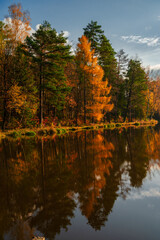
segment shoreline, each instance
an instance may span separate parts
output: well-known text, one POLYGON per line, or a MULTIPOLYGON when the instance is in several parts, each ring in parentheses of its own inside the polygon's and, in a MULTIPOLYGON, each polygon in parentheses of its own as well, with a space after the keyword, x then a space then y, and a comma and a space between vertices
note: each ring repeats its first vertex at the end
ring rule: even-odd
POLYGON ((112 123, 96 124, 77 126, 71 126, 69 127, 65 126, 61 126, 36 128, 29 129, 27 128, 23 129, 7 130, 2 132, 1 130, 0 132, 0 139, 10 137, 14 138, 23 137, 28 137, 41 136, 39 137, 58 135, 62 135, 70 132, 74 132, 86 130, 111 129, 125 128, 132 127, 145 127, 154 126, 158 124, 158 121, 156 120, 152 120, 148 121, 140 121, 132 122, 116 123, 112 122, 112 123))

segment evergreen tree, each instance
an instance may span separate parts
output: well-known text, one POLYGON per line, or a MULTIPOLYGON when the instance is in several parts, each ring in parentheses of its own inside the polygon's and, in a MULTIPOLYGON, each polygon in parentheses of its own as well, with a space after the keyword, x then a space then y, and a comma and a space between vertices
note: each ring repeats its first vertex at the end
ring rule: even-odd
POLYGON ((86 28, 83 28, 84 32, 84 34, 88 39, 91 43, 91 48, 95 50, 95 54, 98 54, 99 53, 98 49, 100 45, 100 41, 101 37, 104 32, 101 28, 101 25, 99 25, 98 26, 97 21, 90 21, 92 22, 88 24, 86 28))
POLYGON ((100 64, 104 71, 104 78, 102 79, 108 79, 109 85, 110 83, 112 87, 111 92, 112 97, 112 101, 114 104, 114 108, 112 112, 114 118, 117 118, 119 114, 120 110, 118 104, 118 100, 120 92, 121 85, 121 81, 120 81, 118 76, 117 61, 115 55, 116 54, 109 41, 103 34, 101 37, 100 45, 98 49, 99 51, 99 64, 100 64))
POLYGON ((20 115, 21 116, 17 116, 23 127, 27 126, 28 127, 34 123, 33 119, 35 119, 37 113, 38 105, 38 99, 37 95, 38 91, 36 84, 36 82, 34 76, 34 72, 32 68, 32 65, 27 56, 26 56, 22 53, 21 48, 17 48, 17 50, 15 54, 13 59, 13 63, 14 67, 12 73, 12 78, 15 84, 15 88, 16 86, 20 87, 21 91, 22 92, 25 97, 26 95, 25 105, 23 106, 23 110, 20 115))
POLYGON ((131 59, 129 62, 128 67, 126 81, 126 107, 124 117, 124 119, 125 121, 127 116, 131 122, 132 120, 132 118, 140 118, 145 117, 145 108, 146 104, 147 84, 147 77, 144 69, 143 69, 139 60, 135 60, 131 59))
POLYGON ((126 101, 125 92, 126 84, 125 80, 127 72, 128 63, 129 61, 127 53, 126 55, 123 49, 122 49, 116 54, 117 62, 117 66, 118 76, 117 74, 118 81, 117 79, 118 84, 117 107, 117 116, 119 116, 121 120, 122 118, 122 117, 125 111, 126 105, 126 101))
POLYGON ((43 123, 44 114, 53 112, 54 117, 56 110, 61 111, 63 108, 64 103, 66 94, 69 89, 66 84, 65 79, 64 70, 67 60, 71 59, 70 52, 70 46, 66 42, 66 38, 64 38, 63 33, 58 34, 55 29, 52 29, 50 24, 46 20, 32 36, 26 38, 26 44, 22 46, 23 48, 23 52, 31 59, 35 73, 35 77, 37 81, 37 85, 39 90, 39 118, 41 126, 43 123))
POLYGON ((104 71, 104 79, 107 78, 108 78, 110 84, 111 83, 113 86, 113 82, 114 83, 117 71, 117 62, 115 57, 115 53, 116 54, 109 41, 104 34, 104 32, 101 28, 101 25, 98 25, 97 22, 91 21, 92 22, 88 24, 86 28, 83 28, 84 32, 84 34, 88 39, 91 43, 91 49, 94 49, 95 51, 95 55, 97 55, 99 64, 100 64, 104 71))
POLYGON ((121 49, 121 51, 120 49, 118 53, 117 51, 116 57, 117 56, 118 72, 119 76, 124 79, 126 75, 128 63, 129 61, 127 53, 126 55, 123 49, 121 49))
POLYGON ((99 53, 99 63, 103 69, 104 71, 104 79, 107 78, 108 78, 110 83, 111 83, 113 86, 116 80, 117 74, 117 62, 115 57, 115 53, 116 54, 109 41, 104 35, 102 35, 100 41, 100 45, 98 49, 99 53))

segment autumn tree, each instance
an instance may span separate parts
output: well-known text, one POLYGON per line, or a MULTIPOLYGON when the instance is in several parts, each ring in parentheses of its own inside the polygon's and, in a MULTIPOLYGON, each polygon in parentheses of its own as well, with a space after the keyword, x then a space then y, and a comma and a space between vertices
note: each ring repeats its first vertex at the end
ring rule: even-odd
POLYGON ((1 107, 2 121, 2 129, 6 129, 5 128, 7 117, 7 92, 12 84, 11 77, 11 71, 13 68, 13 46, 12 35, 10 30, 8 26, 2 22, 0 22, 0 83, 1 99, 1 103, 2 109, 1 107))
POLYGON ((9 14, 5 20, 4 23, 0 22, 0 46, 1 44, 0 53, 0 75, 1 97, 1 106, 3 106, 1 112, 2 110, 2 129, 5 129, 8 118, 9 119, 7 102, 9 99, 8 93, 11 92, 10 89, 16 87, 17 82, 16 82, 19 71, 17 67, 17 65, 15 65, 16 51, 18 44, 20 44, 29 33, 30 28, 29 26, 30 20, 28 16, 30 14, 25 11, 22 11, 22 8, 20 4, 14 4, 9 7, 9 14))
POLYGON ((13 119, 10 120, 13 121, 15 116, 22 127, 29 127, 33 126, 37 122, 36 118, 38 106, 38 91, 36 83, 36 81, 34 73, 34 69, 32 68, 32 64, 29 60, 27 56, 26 56, 22 53, 20 48, 18 48, 15 53, 13 57, 13 65, 17 66, 13 68, 12 75, 12 80, 14 84, 12 89, 19 87, 21 92, 25 97, 25 103, 22 108, 23 112, 22 110, 20 114, 12 114, 13 118, 13 119))
POLYGON ((109 176, 113 169, 113 163, 112 154, 114 150, 114 145, 110 142, 103 138, 103 134, 99 131, 95 133, 89 132, 87 136, 83 141, 84 145, 81 151, 83 152, 86 145, 86 155, 84 155, 80 167, 83 165, 83 171, 80 172, 79 180, 77 185, 79 186, 79 194, 80 208, 83 214, 88 220, 88 222, 94 229, 99 230, 103 226, 105 221, 106 221, 107 217, 104 207, 103 197, 103 193, 105 188, 108 183, 106 180, 106 176, 110 177, 109 176), (86 161, 87 162, 87 170, 86 168, 86 161), (88 174, 85 174, 86 169, 88 174), (79 181, 81 184, 80 186, 79 181))
POLYGON ((94 78, 92 82, 92 92, 93 96, 92 101, 88 107, 91 111, 91 116, 93 116, 96 121, 100 122, 104 117, 106 113, 106 112, 110 112, 113 109, 114 105, 110 103, 111 99, 111 96, 107 96, 110 94, 111 86, 109 88, 107 78, 105 81, 101 81, 103 80, 99 78, 94 76, 94 78))
POLYGON ((151 118, 157 114, 159 118, 160 114, 160 98, 159 94, 160 90, 160 79, 158 76, 157 79, 154 81, 148 81, 148 85, 147 96, 146 95, 147 99, 147 116, 151 118))
POLYGON ((5 20, 7 24, 10 28, 11 33, 12 31, 12 36, 14 40, 15 45, 16 47, 17 43, 20 43, 24 41, 26 37, 30 35, 31 28, 30 25, 30 16, 28 11, 24 11, 22 8, 22 6, 19 2, 18 4, 13 4, 8 7, 8 11, 9 13, 5 20))
POLYGON ((110 111, 113 107, 113 105, 109 103, 110 101, 110 97, 106 96, 110 93, 111 88, 107 86, 108 82, 104 81, 102 81, 104 73, 102 68, 99 64, 98 66, 98 61, 97 57, 94 56, 94 50, 91 50, 91 44, 88 40, 86 36, 83 35, 80 39, 80 43, 77 46, 77 51, 76 56, 77 62, 81 71, 80 70, 80 75, 81 85, 83 89, 83 103, 84 119, 84 123, 86 123, 86 116, 89 115, 91 120, 93 116, 96 120, 100 121, 103 117, 106 111, 110 111))

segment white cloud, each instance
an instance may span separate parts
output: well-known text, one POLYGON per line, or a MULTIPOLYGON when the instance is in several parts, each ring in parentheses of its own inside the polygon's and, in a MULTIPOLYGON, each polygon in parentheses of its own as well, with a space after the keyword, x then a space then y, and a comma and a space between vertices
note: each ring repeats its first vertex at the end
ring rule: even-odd
MULTIPOLYGON (((12 21, 10 17, 8 18, 4 18, 3 22, 5 23, 3 24, 9 24, 7 25, 12 26, 12 21)), ((29 25, 30 29, 28 32, 30 36, 31 35, 36 32, 35 31, 31 26, 30 27, 29 25)), ((22 30, 26 27, 24 25, 20 20, 21 24, 21 30, 22 30)))
POLYGON ((65 37, 69 37, 70 35, 69 31, 63 31, 63 36, 65 37))
POLYGON ((134 192, 130 194, 127 198, 128 199, 136 200, 137 199, 144 199, 146 197, 156 197, 160 198, 160 193, 159 189, 153 188, 149 190, 144 190, 140 192, 134 192))
POLYGON ((160 21, 160 16, 157 17, 158 21, 160 21))
POLYGON ((36 26, 36 30, 38 30, 40 28, 41 24, 37 24, 36 26))
POLYGON ((10 17, 6 18, 5 17, 3 21, 4 23, 5 24, 11 24, 11 22, 12 22, 10 17))
POLYGON ((138 35, 131 35, 129 36, 121 36, 121 39, 128 42, 129 43, 143 44, 148 46, 151 47, 155 47, 160 46, 160 37, 142 37, 138 35))
POLYGON ((150 66, 150 70, 159 70, 160 68, 160 64, 158 64, 150 66))

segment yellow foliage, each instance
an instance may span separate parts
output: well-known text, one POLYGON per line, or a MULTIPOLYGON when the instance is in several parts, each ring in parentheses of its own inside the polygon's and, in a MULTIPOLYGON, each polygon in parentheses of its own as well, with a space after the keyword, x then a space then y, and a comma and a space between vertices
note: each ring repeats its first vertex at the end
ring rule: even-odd
POLYGON ((16 84, 12 86, 8 91, 8 102, 7 107, 9 110, 13 110, 13 109, 18 113, 20 114, 21 113, 26 102, 26 95, 23 94, 21 90, 21 87, 16 84))
POLYGON ((89 218, 92 213, 97 202, 97 199, 100 197, 101 191, 105 186, 107 184, 106 181, 105 174, 109 176, 110 172, 113 167, 112 163, 110 159, 112 158, 112 151, 114 151, 114 145, 110 142, 104 141, 104 138, 99 132, 94 138, 91 145, 87 148, 88 153, 92 152, 94 154, 94 158, 93 162, 94 166, 92 174, 93 180, 89 182, 90 183, 86 185, 86 190, 88 190, 88 198, 85 203, 83 207, 83 211, 86 217, 89 218))
POLYGON ((76 55, 78 62, 79 60, 80 68, 84 73, 86 84, 85 88, 89 89, 88 92, 87 104, 86 108, 88 109, 88 116, 93 117, 98 121, 102 120, 103 117, 105 113, 112 110, 113 108, 113 104, 110 104, 111 97, 108 96, 110 92, 111 88, 111 85, 109 88, 108 84, 108 80, 103 81, 104 72, 102 68, 98 63, 98 58, 94 56, 94 50, 91 50, 91 44, 88 40, 86 36, 82 36, 80 39, 80 43, 77 45, 78 47, 77 55, 76 55))
POLYGON ((12 37, 16 45, 16 42, 23 42, 27 36, 29 36, 31 28, 30 25, 30 19, 29 15, 27 11, 23 11, 20 3, 16 4, 14 4, 10 6, 9 7, 9 17, 7 18, 6 19, 7 24, 10 28, 11 33, 12 31, 12 37))
POLYGON ((149 82, 149 89, 147 94, 147 98, 149 107, 149 111, 151 112, 148 112, 152 115, 156 112, 160 113, 160 99, 159 95, 160 89, 160 79, 158 78, 157 77, 156 81, 149 82))

